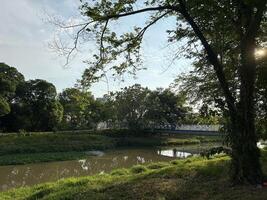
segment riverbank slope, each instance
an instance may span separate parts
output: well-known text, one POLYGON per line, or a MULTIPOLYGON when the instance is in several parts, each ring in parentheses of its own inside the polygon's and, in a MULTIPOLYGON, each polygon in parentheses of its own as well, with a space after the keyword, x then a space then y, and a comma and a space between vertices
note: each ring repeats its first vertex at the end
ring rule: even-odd
MULTIPOLYGON (((0 194, 0 200, 22 199, 52 199, 56 200, 63 199, 99 199, 125 199, 129 200, 146 199, 156 199, 199 200, 209 199, 224 200, 224 199, 233 200, 239 199, 246 200, 267 200, 267 188, 257 188, 250 186, 245 186, 231 187, 229 180, 229 157, 225 156, 218 156, 209 160, 199 157, 195 157, 183 160, 176 160, 169 163, 154 163, 143 166, 135 166, 129 169, 124 169, 116 170, 109 174, 105 174, 79 178, 71 178, 52 183, 43 184, 31 187, 16 189, 6 192, 0 194)), ((263 151, 262 161, 263 171, 267 174, 267 152, 263 151)))

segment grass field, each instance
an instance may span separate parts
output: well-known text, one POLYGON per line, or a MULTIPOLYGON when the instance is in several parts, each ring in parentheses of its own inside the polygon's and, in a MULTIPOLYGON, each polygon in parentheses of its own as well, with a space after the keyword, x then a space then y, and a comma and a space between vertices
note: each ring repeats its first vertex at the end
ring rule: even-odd
MULTIPOLYGON (((128 169, 122 169, 116 170, 109 174, 105 174, 78 178, 72 178, 52 183, 48 183, 30 187, 16 189, 6 192, 0 193, 0 200, 21 200, 25 199, 30 200, 40 199, 45 200, 59 200, 75 199, 80 200, 84 199, 97 200, 105 199, 136 200, 140 199, 155 200, 165 199, 188 200, 255 200, 267 200, 267 188, 258 188, 251 186, 244 186, 232 187, 229 181, 229 157, 223 156, 217 156, 209 160, 199 157, 195 157, 184 160, 176 160, 169 163, 154 163, 146 165, 138 165, 128 169)), ((262 161, 264 173, 267 173, 267 152, 263 151, 262 161)))
POLYGON ((0 136, 0 165, 20 164, 52 161, 61 160, 69 160, 82 158, 85 156, 84 151, 93 150, 102 150, 123 147, 147 147, 171 145, 196 144, 206 142, 213 142, 221 140, 221 138, 214 136, 191 136, 186 135, 166 136, 133 136, 128 133, 127 134, 119 133, 115 134, 113 130, 112 134, 106 131, 103 133, 99 132, 93 133, 84 132, 80 133, 79 132, 71 133, 73 132, 63 133, 43 133, 21 134, 13 134, 2 136, 0 136))

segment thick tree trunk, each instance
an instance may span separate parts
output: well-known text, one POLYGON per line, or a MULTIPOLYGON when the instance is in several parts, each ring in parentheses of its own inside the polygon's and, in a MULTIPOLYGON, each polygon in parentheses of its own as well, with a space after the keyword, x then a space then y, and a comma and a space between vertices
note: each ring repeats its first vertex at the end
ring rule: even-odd
POLYGON ((255 185, 262 183, 262 174, 260 162, 259 157, 260 159, 260 152, 257 146, 257 138, 255 132, 254 123, 252 119, 246 120, 239 115, 238 119, 235 120, 235 123, 232 128, 232 164, 231 166, 233 183, 236 184, 249 183, 255 185))
POLYGON ((255 100, 254 98, 256 65, 254 53, 255 47, 255 41, 253 37, 246 37, 241 42, 241 65, 239 69, 241 83, 240 90, 240 102, 237 109, 235 116, 232 115, 232 147, 233 153, 232 158, 233 178, 235 183, 239 183, 248 182, 252 184, 262 184, 262 174, 260 162, 260 152, 257 146, 257 137, 255 129, 255 100))

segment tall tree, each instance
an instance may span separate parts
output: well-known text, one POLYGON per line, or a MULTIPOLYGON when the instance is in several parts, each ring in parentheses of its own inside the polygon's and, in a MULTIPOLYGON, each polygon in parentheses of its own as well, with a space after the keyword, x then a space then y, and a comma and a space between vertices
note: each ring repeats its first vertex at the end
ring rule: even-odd
POLYGON ((147 107, 148 111, 146 115, 147 120, 154 124, 165 123, 171 124, 171 125, 175 126, 180 123, 184 118, 188 110, 188 109, 185 105, 186 99, 184 94, 176 94, 169 89, 163 89, 159 88, 159 89, 150 92, 149 97, 147 101, 147 107))
POLYGON ((16 91, 16 95, 12 103, 11 108, 11 112, 3 118, 3 123, 8 130, 17 131, 20 129, 23 129, 31 131, 48 131, 56 129, 62 119, 63 109, 61 105, 56 98, 56 94, 57 95, 55 86, 53 84, 43 80, 38 79, 34 80, 30 80, 23 83, 19 84, 16 91))
POLYGON ((91 128, 90 124, 92 124, 90 120, 90 116, 92 116, 92 112, 90 108, 94 100, 94 99, 91 93, 89 92, 82 91, 76 88, 68 88, 63 91, 63 92, 59 94, 59 100, 62 105, 64 109, 63 123, 63 127, 61 128, 70 129, 68 128, 74 129, 91 128))
POLYGON ((259 45, 261 35, 266 32, 266 6, 267 0, 224 0, 220 1, 208 0, 203 1, 187 0, 149 0, 143 1, 131 0, 123 1, 120 0, 116 1, 91 1, 83 3, 81 7, 82 14, 89 19, 88 21, 71 27, 80 28, 75 37, 74 46, 69 53, 71 54, 77 46, 80 34, 95 33, 98 44, 100 48, 100 53, 95 55, 96 61, 85 71, 84 78, 84 82, 95 81, 103 77, 108 69, 115 70, 119 75, 130 69, 132 73, 139 69, 137 64, 140 60, 140 49, 142 40, 146 31, 160 20, 174 15, 177 21, 177 26, 172 30, 167 30, 170 34, 169 42, 183 39, 188 44, 185 49, 189 56, 197 56, 201 54, 208 62, 209 70, 213 69, 222 92, 227 107, 228 113, 230 119, 232 156, 233 181, 236 183, 242 183, 246 181, 253 184, 257 184, 262 183, 262 172, 259 159, 260 153, 256 145, 257 140, 255 130, 255 89, 256 69, 258 64, 255 58, 255 50, 259 45), (145 26, 143 27, 134 27, 133 33, 122 33, 111 30, 108 25, 113 21, 128 16, 133 16, 142 13, 151 13, 145 26), (227 66, 231 66, 232 71, 235 71, 238 75, 238 94, 233 94, 232 89, 232 85, 228 81, 227 66), (225 57, 233 47, 239 56, 233 58, 230 63, 225 57), (222 40, 222 44, 218 46, 218 39, 222 40), (126 60, 118 60, 119 56, 126 60), (140 9, 136 10, 136 3, 140 9))
POLYGON ((20 73, 18 72, 16 68, 12 67, 9 66, 4 63, 0 63, 0 116, 3 116, 9 113, 10 111, 10 105, 11 101, 15 94, 16 88, 18 84, 24 81, 24 76, 20 73))
POLYGON ((148 103, 149 92, 150 92, 148 88, 144 88, 140 85, 139 84, 135 84, 135 85, 123 88, 122 90, 115 93, 114 96, 114 102, 116 114, 117 118, 119 122, 125 122, 127 127, 130 129, 134 130, 144 128, 145 124, 146 124, 145 119, 146 113, 148 112, 147 101, 148 103))

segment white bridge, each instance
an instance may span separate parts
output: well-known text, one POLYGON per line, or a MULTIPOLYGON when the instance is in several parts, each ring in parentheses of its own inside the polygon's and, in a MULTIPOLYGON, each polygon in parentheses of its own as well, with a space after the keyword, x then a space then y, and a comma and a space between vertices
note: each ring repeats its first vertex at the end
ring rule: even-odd
MULTIPOLYGON (((145 128, 148 129, 155 130, 157 131, 164 132, 183 133, 193 133, 214 134, 218 134, 220 130, 221 126, 222 125, 218 125, 198 124, 187 124, 177 125, 173 124, 163 123, 164 124, 152 125, 151 125, 145 128)), ((99 122, 97 129, 101 130, 104 129, 109 129, 108 124, 105 122, 101 122, 100 124, 99 122)))

